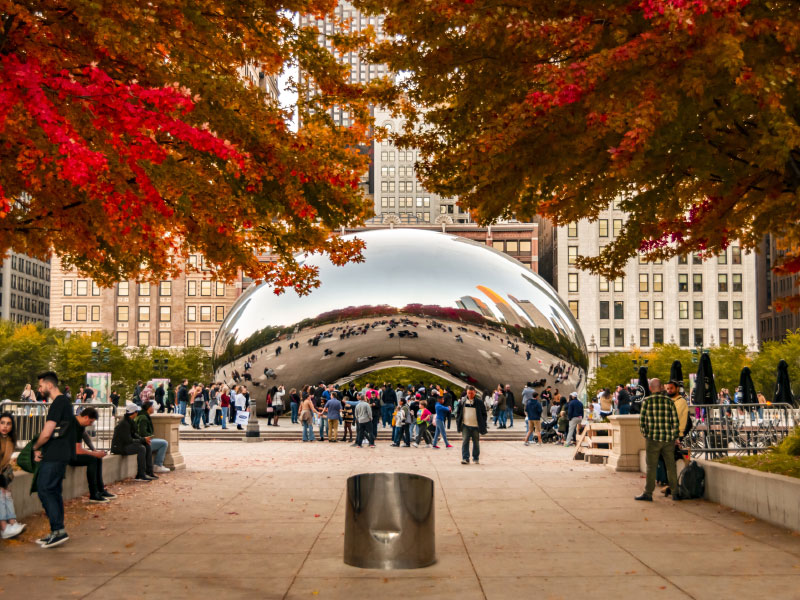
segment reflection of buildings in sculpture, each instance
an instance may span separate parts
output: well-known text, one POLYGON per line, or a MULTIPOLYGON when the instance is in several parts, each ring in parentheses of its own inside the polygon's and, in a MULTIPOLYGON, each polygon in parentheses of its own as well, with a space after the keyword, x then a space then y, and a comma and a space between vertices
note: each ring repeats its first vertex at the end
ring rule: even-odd
POLYGON ((524 326, 525 324, 520 317, 502 297, 492 290, 482 285, 478 285, 475 287, 482 292, 494 303, 497 310, 501 313, 507 324, 524 326))
POLYGON ((529 318, 535 327, 546 328, 544 329, 553 330, 553 325, 541 311, 529 300, 519 300, 512 295, 508 296, 529 318))
POLYGON ((486 304, 478 298, 471 296, 462 296, 460 300, 456 301, 456 305, 463 309, 473 311, 481 314, 488 318, 494 320, 494 315, 486 304))

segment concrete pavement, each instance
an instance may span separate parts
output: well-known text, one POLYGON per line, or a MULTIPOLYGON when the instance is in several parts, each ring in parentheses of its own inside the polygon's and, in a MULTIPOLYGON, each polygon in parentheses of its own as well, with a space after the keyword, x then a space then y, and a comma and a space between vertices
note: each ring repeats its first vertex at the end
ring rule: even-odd
POLYGON ((480 465, 461 466, 458 449, 353 448, 345 444, 196 442, 181 444, 188 468, 148 484, 125 483, 112 487, 121 497, 109 505, 89 505, 78 499, 67 508, 67 527, 72 539, 60 548, 44 551, 31 542, 46 529, 43 517, 28 519, 29 527, 20 540, 0 542, 0 597, 101 598, 357 598, 383 596, 438 598, 685 598, 708 599, 768 595, 787 599, 800 598, 800 536, 703 501, 675 503, 658 498, 651 504, 632 501, 645 482, 639 474, 611 473, 603 467, 570 460, 571 450, 553 446, 525 448, 520 441, 484 444, 480 465), (428 475, 436 482, 437 564, 422 570, 392 571, 363 570, 343 565, 344 489, 347 475, 372 471, 405 471, 428 475))

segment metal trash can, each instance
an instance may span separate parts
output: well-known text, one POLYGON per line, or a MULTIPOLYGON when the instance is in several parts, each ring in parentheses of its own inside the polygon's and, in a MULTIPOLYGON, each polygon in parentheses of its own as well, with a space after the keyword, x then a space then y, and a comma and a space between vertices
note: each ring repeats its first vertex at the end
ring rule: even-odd
POLYGON ((435 517, 433 480, 420 475, 403 473, 370 473, 351 476, 347 482, 347 498, 344 549, 344 562, 349 565, 362 568, 389 569, 409 569, 425 567, 436 562, 435 549, 435 517))

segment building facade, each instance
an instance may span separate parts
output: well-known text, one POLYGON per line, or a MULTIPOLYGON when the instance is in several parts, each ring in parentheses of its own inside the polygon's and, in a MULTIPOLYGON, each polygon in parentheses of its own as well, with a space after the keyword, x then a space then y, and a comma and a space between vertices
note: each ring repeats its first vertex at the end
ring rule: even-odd
POLYGON ((19 323, 42 322, 46 328, 50 326, 50 293, 51 267, 50 263, 31 258, 26 255, 12 252, 0 262, 0 319, 4 319, 19 323))
POLYGON ((122 346, 146 346, 169 347, 199 346, 210 349, 215 339, 218 328, 242 290, 241 279, 233 284, 213 281, 210 270, 204 267, 201 255, 190 255, 189 262, 191 267, 196 265, 202 271, 185 273, 176 279, 163 281, 157 284, 128 281, 117 283, 111 288, 101 288, 92 279, 79 276, 75 271, 62 268, 59 258, 52 260, 51 326, 73 332, 86 332, 103 331, 111 333, 115 341, 122 346))
POLYGON ((785 338, 788 331, 794 331, 800 328, 800 313, 796 313, 785 307, 779 311, 775 306, 777 301, 784 300, 799 293, 796 275, 777 276, 772 272, 772 268, 784 256, 785 252, 780 239, 768 233, 763 240, 757 256, 759 342, 772 341, 779 341, 785 338))
POLYGON ((596 367, 601 357, 611 352, 649 349, 658 344, 673 343, 686 348, 700 348, 723 344, 744 345, 755 352, 758 346, 758 314, 756 288, 756 256, 752 253, 744 253, 736 243, 714 259, 702 261, 698 256, 678 257, 659 263, 648 263, 641 259, 629 261, 624 277, 611 281, 578 269, 574 260, 580 255, 594 256, 620 233, 625 225, 626 214, 614 206, 600 214, 597 221, 591 222, 585 220, 556 229, 556 259, 557 289, 581 325, 591 358, 590 367, 596 367))

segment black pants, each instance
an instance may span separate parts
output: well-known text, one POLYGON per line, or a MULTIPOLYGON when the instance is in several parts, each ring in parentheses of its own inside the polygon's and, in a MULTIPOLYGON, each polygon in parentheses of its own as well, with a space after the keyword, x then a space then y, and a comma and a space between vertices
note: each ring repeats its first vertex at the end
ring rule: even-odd
POLYGON ((137 477, 141 478, 141 477, 146 474, 153 475, 153 460, 151 448, 149 444, 134 443, 124 447, 121 453, 123 455, 137 455, 137 477))
POLYGON ((69 464, 72 466, 83 466, 87 467, 87 480, 90 496, 95 497, 105 490, 102 473, 102 459, 92 456, 83 454, 79 454, 69 464))
POLYGON ((431 445, 431 434, 428 428, 428 423, 424 421, 418 425, 418 433, 415 441, 418 445, 423 439, 427 445, 431 445))
POLYGON ((344 420, 343 427, 343 434, 342 441, 347 441, 348 435, 351 442, 353 440, 352 423, 344 420))
POLYGON ((358 423, 357 428, 356 444, 360 446, 363 441, 364 437, 369 441, 370 445, 375 445, 375 439, 373 435, 372 430, 373 423, 370 421, 365 423, 358 423))
POLYGON ((406 447, 410 446, 411 439, 410 438, 410 424, 404 423, 401 429, 401 433, 397 440, 398 446, 402 440, 406 447))

